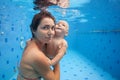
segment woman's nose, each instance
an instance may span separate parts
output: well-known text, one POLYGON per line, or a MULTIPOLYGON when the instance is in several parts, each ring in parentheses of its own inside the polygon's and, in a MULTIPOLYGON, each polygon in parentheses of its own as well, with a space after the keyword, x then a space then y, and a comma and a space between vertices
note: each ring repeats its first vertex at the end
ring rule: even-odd
POLYGON ((50 29, 48 32, 48 36, 50 37, 54 35, 54 31, 50 29))

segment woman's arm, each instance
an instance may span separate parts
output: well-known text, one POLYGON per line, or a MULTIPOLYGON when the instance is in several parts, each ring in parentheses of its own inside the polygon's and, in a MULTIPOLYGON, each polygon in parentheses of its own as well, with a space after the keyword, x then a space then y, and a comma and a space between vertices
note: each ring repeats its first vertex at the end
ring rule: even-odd
POLYGON ((59 63, 58 63, 54 65, 54 70, 53 71, 55 75, 56 79, 56 80, 60 80, 60 67, 59 63))
POLYGON ((34 65, 33 65, 35 70, 45 79, 43 80, 59 80, 59 72, 56 71, 59 69, 56 69, 60 67, 56 66, 55 67, 54 71, 53 72, 50 68, 50 65, 47 58, 43 53, 38 53, 42 55, 38 55, 34 56, 36 57, 34 61, 34 65))

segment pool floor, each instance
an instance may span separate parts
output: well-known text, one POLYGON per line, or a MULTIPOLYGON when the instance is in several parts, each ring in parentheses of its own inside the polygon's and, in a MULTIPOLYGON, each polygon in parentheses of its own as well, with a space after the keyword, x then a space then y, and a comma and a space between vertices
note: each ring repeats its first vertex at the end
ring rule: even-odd
MULTIPOLYGON (((68 50, 66 54, 63 58, 60 63, 61 75, 61 79, 59 80, 117 80, 111 76, 111 75, 100 68, 98 67, 83 56, 79 53, 75 51, 68 50)), ((16 74, 9 80, 16 80, 16 75, 18 74, 16 74)))

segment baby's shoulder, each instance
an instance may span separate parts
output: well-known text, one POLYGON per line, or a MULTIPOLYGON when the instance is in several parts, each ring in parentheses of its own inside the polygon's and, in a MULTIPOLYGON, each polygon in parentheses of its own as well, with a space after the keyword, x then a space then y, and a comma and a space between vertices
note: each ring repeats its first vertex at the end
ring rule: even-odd
POLYGON ((63 38, 61 42, 64 44, 67 44, 67 41, 64 39, 63 38))
POLYGON ((67 46, 67 41, 65 39, 61 39, 60 43, 59 44, 59 45, 64 46, 68 47, 67 46))

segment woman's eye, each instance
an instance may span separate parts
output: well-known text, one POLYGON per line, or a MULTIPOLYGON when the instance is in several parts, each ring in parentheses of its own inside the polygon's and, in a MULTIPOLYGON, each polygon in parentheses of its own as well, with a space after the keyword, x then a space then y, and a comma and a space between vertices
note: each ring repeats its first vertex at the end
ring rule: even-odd
POLYGON ((55 30, 55 26, 51 26, 53 27, 50 29, 55 30))
POLYGON ((45 30, 49 29, 49 26, 45 26, 41 29, 45 29, 45 30))

